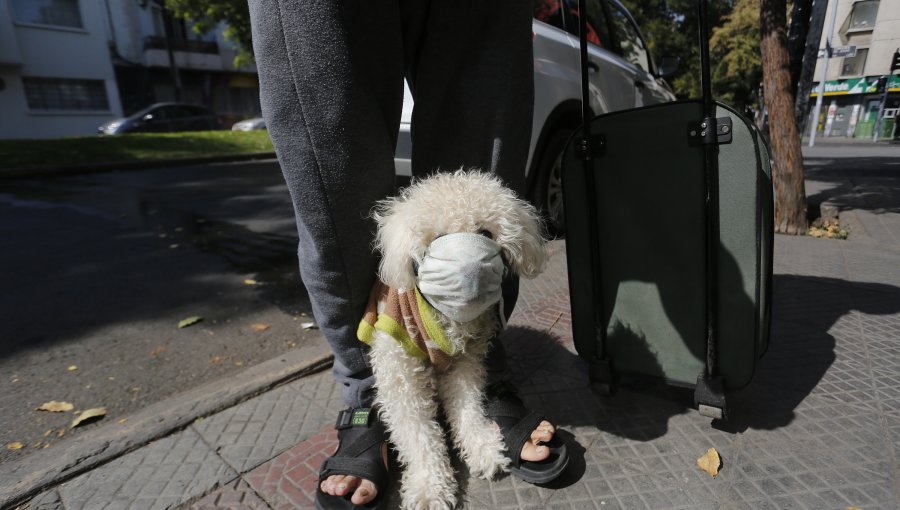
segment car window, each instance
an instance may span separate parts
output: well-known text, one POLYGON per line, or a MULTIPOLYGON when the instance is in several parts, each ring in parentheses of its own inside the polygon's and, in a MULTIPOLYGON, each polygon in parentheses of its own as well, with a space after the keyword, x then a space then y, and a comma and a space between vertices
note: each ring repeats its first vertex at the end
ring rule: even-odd
POLYGON ((613 25, 613 29, 620 46, 622 55, 626 60, 648 72, 651 72, 648 54, 646 47, 637 29, 625 13, 615 5, 611 5, 613 25))
POLYGON ((560 0, 532 0, 533 10, 533 15, 534 19, 543 22, 564 30, 564 23, 562 13, 560 6, 560 0))
POLYGON ((197 117, 202 116, 207 116, 211 113, 205 108, 198 106, 187 106, 183 108, 186 110, 186 115, 191 116, 197 117))
POLYGON ((149 113, 152 113, 155 119, 172 119, 180 117, 177 106, 163 106, 157 108, 149 113))
MULTIPOLYGON (((600 0, 587 0, 587 41, 601 48, 610 48, 608 26, 604 9, 600 0)), ((579 15, 578 0, 562 0, 564 7, 564 17, 565 29, 574 36, 579 36, 579 15)))

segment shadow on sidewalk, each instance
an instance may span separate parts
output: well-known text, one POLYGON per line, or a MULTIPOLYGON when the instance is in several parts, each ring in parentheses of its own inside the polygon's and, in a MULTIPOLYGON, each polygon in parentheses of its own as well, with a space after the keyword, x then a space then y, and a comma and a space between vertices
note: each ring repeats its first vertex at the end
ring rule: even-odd
POLYGON ((900 162, 897 157, 862 157, 852 159, 852 169, 841 166, 832 159, 811 158, 805 177, 809 180, 832 185, 828 188, 806 197, 809 204, 820 204, 827 201, 838 207, 841 211, 851 209, 865 210, 876 213, 900 213, 900 162))
MULTIPOLYGON (((746 388, 729 393, 730 421, 713 424, 717 429, 733 433, 754 429, 772 430, 789 425, 795 417, 795 410, 816 388, 830 370, 834 372, 828 377, 840 380, 846 371, 851 371, 855 357, 844 357, 841 353, 853 352, 862 333, 850 315, 880 316, 900 313, 900 288, 879 284, 859 284, 837 279, 776 274, 774 283, 772 331, 769 350, 757 365, 754 379, 746 388)), ((513 381, 528 405, 549 417, 562 427, 595 427, 603 432, 632 440, 647 441, 666 435, 671 416, 693 412, 693 391, 652 382, 622 381, 612 397, 598 396, 590 389, 586 363, 566 346, 568 340, 544 331, 513 326, 503 335, 513 381)))

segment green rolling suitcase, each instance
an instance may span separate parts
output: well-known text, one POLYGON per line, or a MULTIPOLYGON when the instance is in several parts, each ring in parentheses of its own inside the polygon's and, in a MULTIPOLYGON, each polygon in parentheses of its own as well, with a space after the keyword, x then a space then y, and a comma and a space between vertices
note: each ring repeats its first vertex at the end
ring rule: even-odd
MULTIPOLYGON (((705 0, 698 0, 704 99, 676 102, 595 116, 584 102, 584 123, 569 142, 563 157, 563 194, 566 213, 566 239, 574 342, 579 355, 587 360, 592 383, 597 390, 608 394, 619 374, 660 378, 671 384, 695 388, 695 404, 703 415, 726 420, 725 390, 741 388, 751 381, 757 361, 767 349, 770 322, 773 230, 773 204, 770 160, 767 146, 755 127, 729 106, 711 100, 705 0)), ((586 40, 582 37, 582 70, 587 64, 586 40)), ((584 98, 588 80, 583 76, 584 98)))

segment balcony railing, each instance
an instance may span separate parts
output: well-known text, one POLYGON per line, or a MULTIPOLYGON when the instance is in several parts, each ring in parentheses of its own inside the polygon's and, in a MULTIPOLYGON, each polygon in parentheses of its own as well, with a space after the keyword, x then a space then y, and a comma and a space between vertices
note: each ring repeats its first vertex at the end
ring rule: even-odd
MULTIPOLYGON (((214 41, 188 40, 179 40, 181 41, 169 40, 173 51, 177 51, 212 54, 218 54, 218 43, 214 41)), ((145 51, 151 49, 166 49, 166 42, 164 36, 145 36, 143 43, 143 47, 145 51)))

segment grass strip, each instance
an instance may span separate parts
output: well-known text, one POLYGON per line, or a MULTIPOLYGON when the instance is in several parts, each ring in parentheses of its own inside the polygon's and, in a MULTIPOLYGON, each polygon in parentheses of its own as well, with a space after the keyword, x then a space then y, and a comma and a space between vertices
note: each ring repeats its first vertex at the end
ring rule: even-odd
POLYGON ((267 130, 239 132, 225 130, 175 133, 146 133, 105 136, 77 137, 41 140, 32 139, 12 140, 0 140, 0 169, 11 168, 34 168, 88 165, 92 164, 211 157, 274 151, 267 130))

